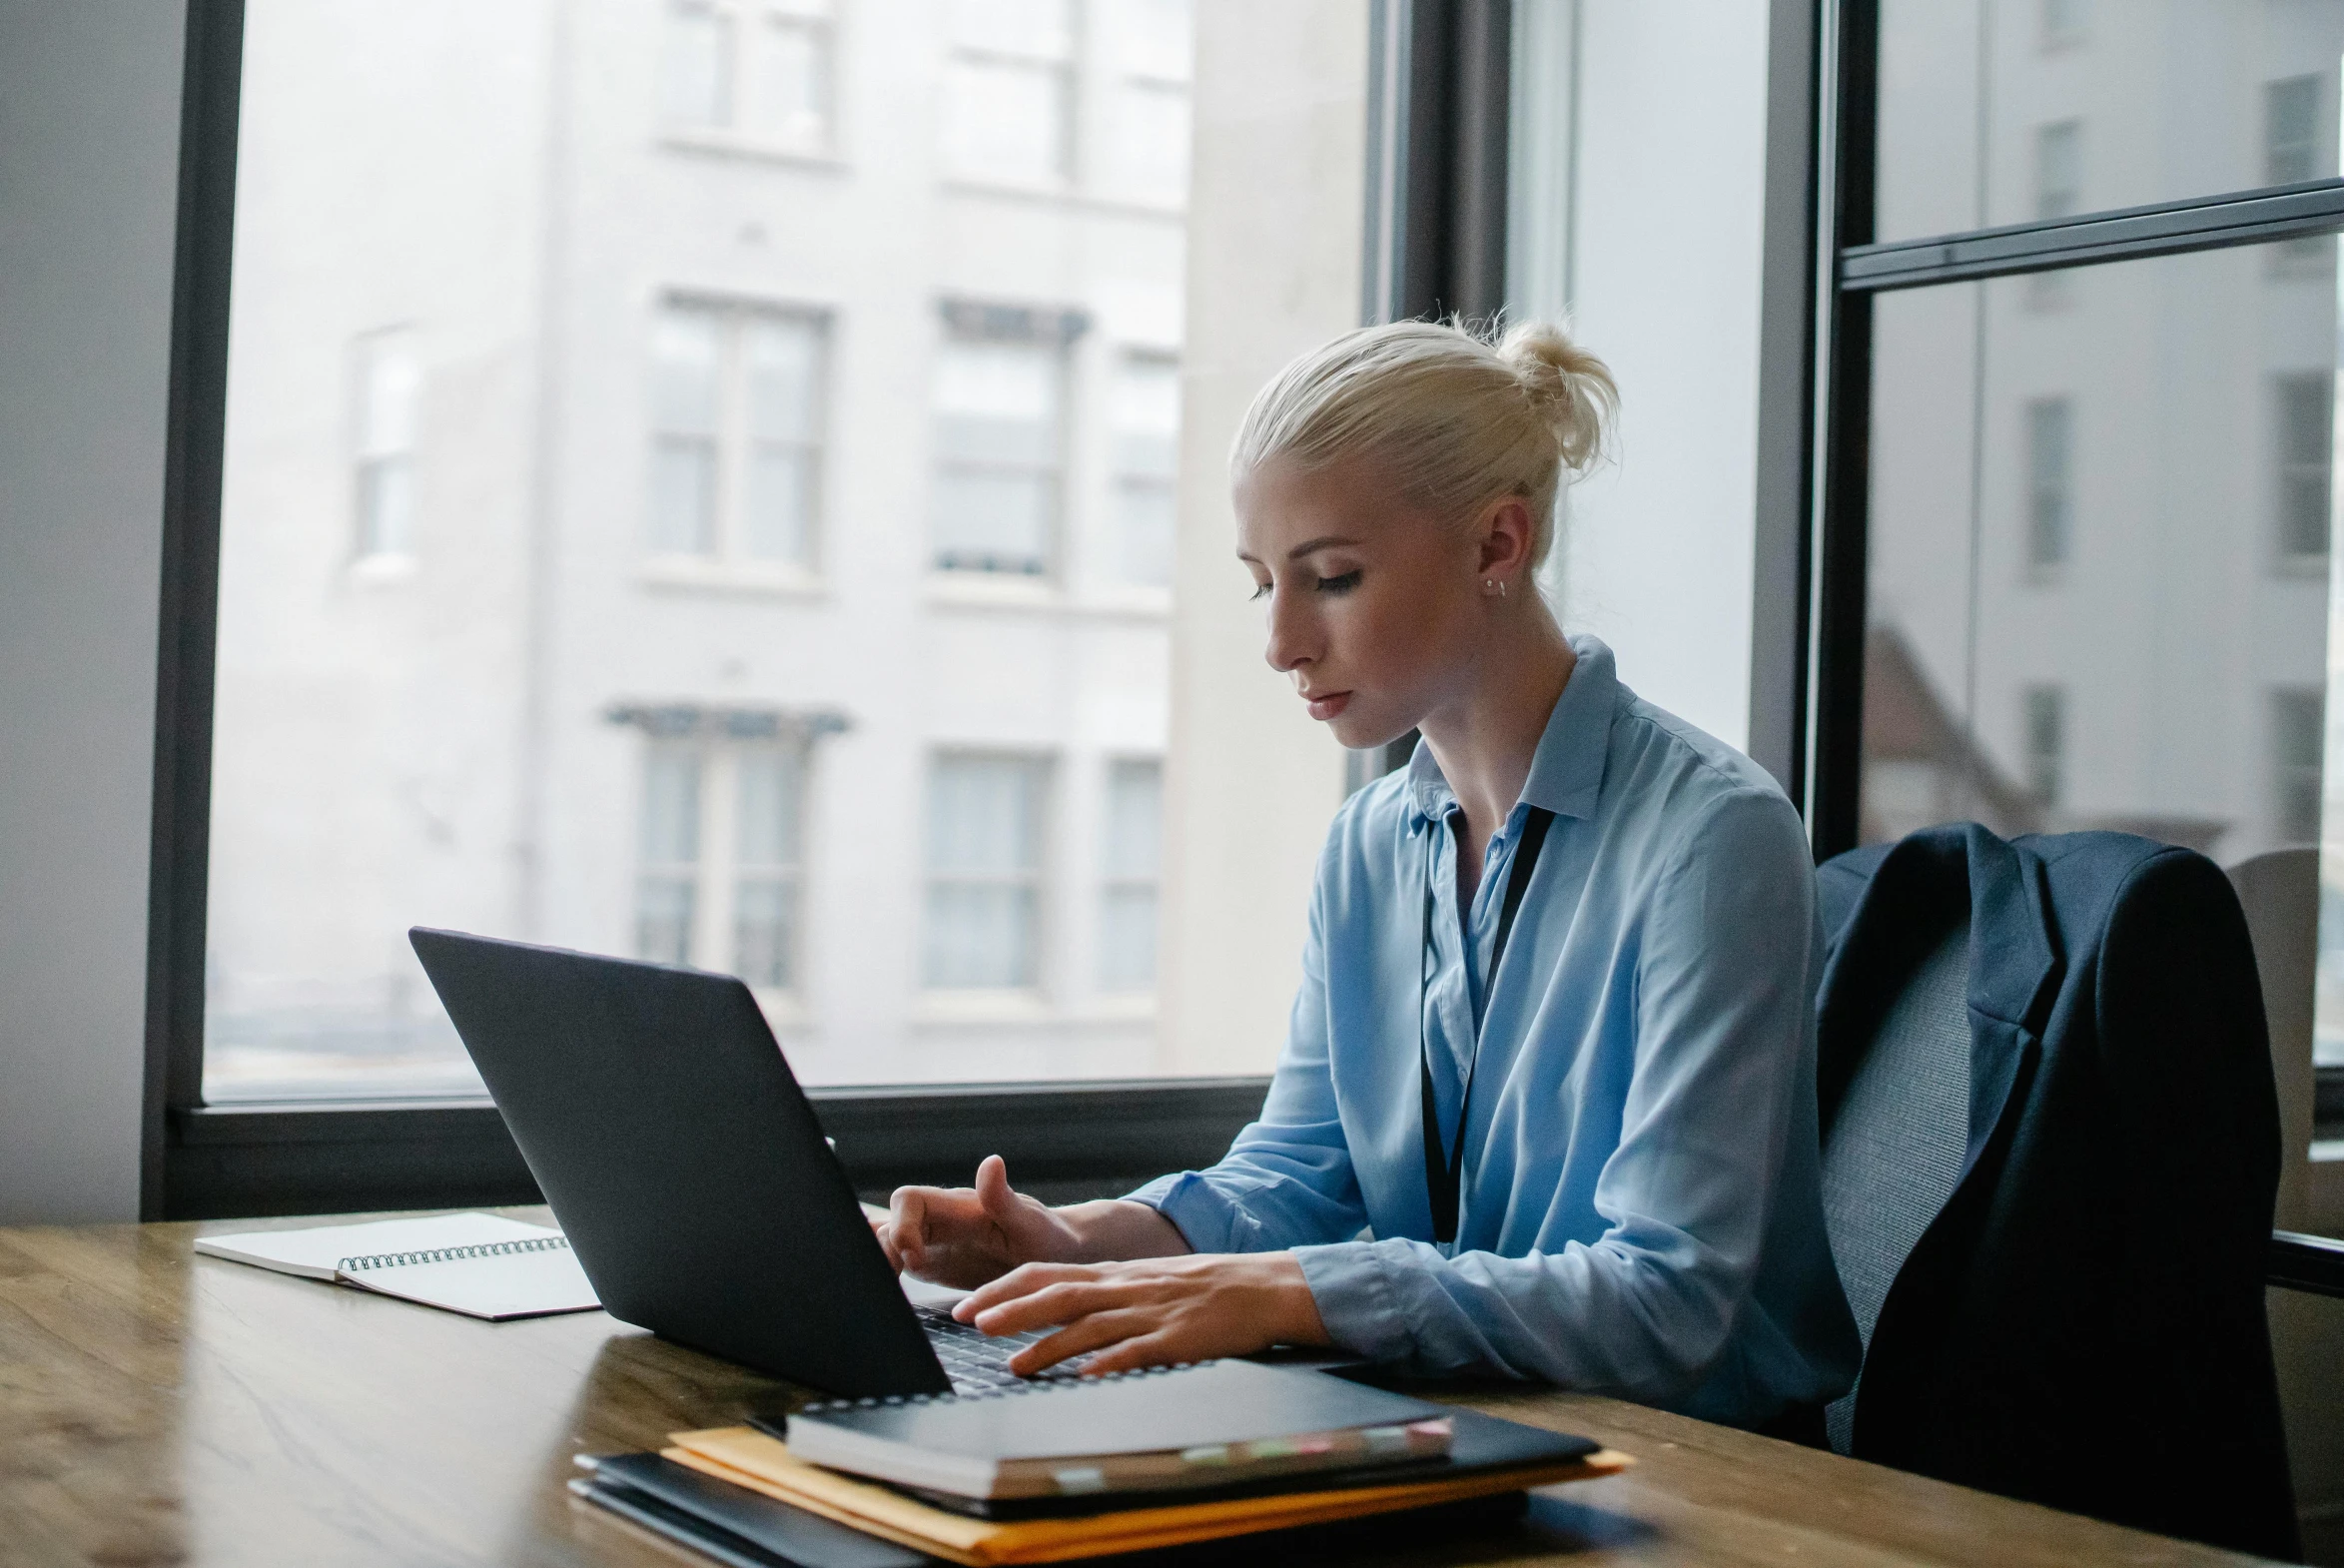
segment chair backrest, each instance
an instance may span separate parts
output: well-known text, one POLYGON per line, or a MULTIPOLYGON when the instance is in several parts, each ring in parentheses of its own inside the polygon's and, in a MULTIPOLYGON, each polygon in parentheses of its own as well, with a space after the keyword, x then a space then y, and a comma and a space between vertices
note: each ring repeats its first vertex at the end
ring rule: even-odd
POLYGON ((2263 996, 2281 1124, 2282 1166, 2274 1222, 2280 1229, 2309 1229, 2309 1151, 2314 1113, 2313 1019, 2319 906, 2318 849, 2297 846, 2256 855, 2226 869, 2249 927, 2263 996))
MULTIPOLYGON (((1970 1088, 1971 1034, 1966 1000, 1969 925, 1965 917, 1926 953, 1886 1010, 1824 1132, 1823 1201, 1834 1258, 1867 1352, 1885 1299, 1914 1247, 1951 1198, 1959 1177, 1966 1141, 1970 1088)), ((1826 1429, 1835 1452, 1851 1453, 1858 1386, 1826 1408, 1826 1429)))

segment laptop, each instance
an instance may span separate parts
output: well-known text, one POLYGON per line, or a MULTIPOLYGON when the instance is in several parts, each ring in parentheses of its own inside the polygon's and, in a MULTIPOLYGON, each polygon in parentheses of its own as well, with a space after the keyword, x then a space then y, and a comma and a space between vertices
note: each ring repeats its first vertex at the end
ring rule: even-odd
MULTIPOLYGON (((849 1181, 746 984, 733 977, 414 927, 411 945, 605 1310, 630 1324, 799 1383, 851 1397, 978 1391, 1021 1381, 1005 1363, 1042 1333, 995 1337, 953 1320, 942 1303, 917 1304, 886 1259, 849 1181)), ((1080 1357, 1045 1375, 1074 1376, 1080 1357)))

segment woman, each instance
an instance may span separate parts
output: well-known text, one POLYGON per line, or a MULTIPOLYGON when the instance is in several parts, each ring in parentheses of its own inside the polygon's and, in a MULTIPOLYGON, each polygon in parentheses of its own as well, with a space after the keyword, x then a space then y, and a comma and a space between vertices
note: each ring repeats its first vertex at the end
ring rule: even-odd
POLYGON ((1345 746, 1366 749, 1420 731, 1411 764, 1355 794, 1337 815, 1319 862, 1291 1031, 1262 1112, 1214 1169, 1160 1178, 1126 1198, 1051 1208, 1014 1192, 998 1157, 983 1163, 974 1189, 900 1189, 879 1234, 899 1268, 977 1289, 956 1314, 991 1333, 1056 1328, 1011 1364, 1026 1373, 1085 1352, 1099 1371, 1298 1345, 1333 1345, 1421 1373, 1530 1376, 1749 1426, 1804 1419, 1850 1384, 1858 1352, 1821 1214, 1812 1013, 1821 949, 1809 852, 1798 817, 1769 776, 1738 752, 1632 695, 1601 641, 1563 635, 1536 586, 1563 469, 1582 471, 1598 452, 1616 393, 1606 368, 1552 326, 1519 327, 1497 348, 1451 326, 1404 323, 1355 332, 1293 363, 1252 403, 1231 453, 1238 551, 1268 609, 1268 660, 1345 746))

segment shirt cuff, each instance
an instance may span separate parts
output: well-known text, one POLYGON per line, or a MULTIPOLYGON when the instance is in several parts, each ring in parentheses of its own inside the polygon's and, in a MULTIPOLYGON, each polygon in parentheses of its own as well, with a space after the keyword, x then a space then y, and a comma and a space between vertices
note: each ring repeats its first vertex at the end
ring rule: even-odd
POLYGON ((1174 1225, 1192 1250, 1199 1253, 1221 1253, 1241 1250, 1233 1241, 1238 1211, 1230 1199, 1194 1171, 1158 1177, 1127 1195, 1125 1200, 1151 1205, 1174 1225))
POLYGON ((1376 1362, 1399 1363, 1409 1360, 1415 1345, 1400 1304, 1402 1293, 1387 1266, 1385 1244, 1354 1241, 1296 1247, 1291 1250, 1311 1291, 1324 1328, 1333 1344, 1376 1362))

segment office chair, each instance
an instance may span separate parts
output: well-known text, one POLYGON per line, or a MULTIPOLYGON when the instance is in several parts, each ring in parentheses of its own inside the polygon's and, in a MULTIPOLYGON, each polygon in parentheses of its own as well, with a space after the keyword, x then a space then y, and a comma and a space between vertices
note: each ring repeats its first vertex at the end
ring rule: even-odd
POLYGON ((2276 1556, 2293 1556, 2298 1540, 2263 1299, 2279 1171, 2279 1124, 2253 948, 2230 883, 2203 856, 2127 835, 2090 833, 2002 840, 1978 825, 1955 825, 1838 856, 1818 870, 1829 953, 1819 1001, 1818 1073, 1827 1226, 1866 1351, 1857 1386, 1825 1413, 1831 1445, 1843 1453, 2130 1525, 2276 1556))

